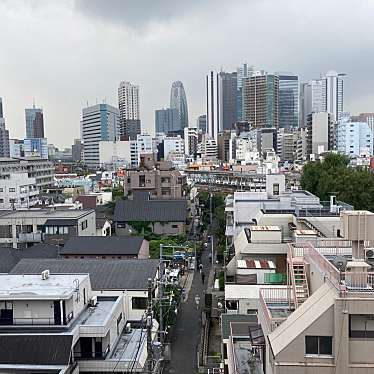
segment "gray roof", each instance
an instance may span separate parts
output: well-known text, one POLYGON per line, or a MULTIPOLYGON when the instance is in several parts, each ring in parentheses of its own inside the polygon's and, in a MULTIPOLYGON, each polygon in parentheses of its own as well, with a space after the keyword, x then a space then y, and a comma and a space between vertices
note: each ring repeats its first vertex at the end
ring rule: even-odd
POLYGON ((70 357, 73 335, 12 335, 8 334, 6 335, 0 335, 0 364, 17 365, 68 365, 70 357))
POLYGON ((164 199, 150 200, 148 197, 148 193, 134 193, 134 197, 133 200, 123 200, 117 201, 114 212, 114 221, 120 222, 137 221, 162 222, 185 222, 187 219, 187 201, 184 199, 176 199, 170 200, 164 199))
POLYGON ((148 278, 155 278, 159 262, 158 260, 150 260, 146 259, 142 260, 123 260, 69 259, 56 259, 52 260, 46 259, 23 259, 12 269, 11 274, 38 274, 47 269, 53 274, 67 274, 72 273, 77 274, 81 273, 90 275, 92 289, 97 291, 104 290, 147 289, 148 278))
POLYGON ((221 334, 223 339, 227 339, 229 338, 231 334, 230 325, 232 323, 243 323, 242 330, 247 332, 248 334, 249 332, 248 326, 253 325, 257 325, 258 323, 257 316, 255 315, 239 314, 222 314, 221 317, 221 334))
POLYGON ((6 273, 10 272, 15 265, 23 258, 39 258, 54 259, 58 257, 58 246, 45 244, 37 244, 28 248, 22 249, 16 249, 8 247, 0 247, 0 273, 6 273))
POLYGON ((71 237, 60 251, 60 255, 75 255, 73 254, 82 255, 138 255, 143 242, 144 238, 140 236, 124 236, 120 237, 110 236, 82 236, 78 237, 71 237))

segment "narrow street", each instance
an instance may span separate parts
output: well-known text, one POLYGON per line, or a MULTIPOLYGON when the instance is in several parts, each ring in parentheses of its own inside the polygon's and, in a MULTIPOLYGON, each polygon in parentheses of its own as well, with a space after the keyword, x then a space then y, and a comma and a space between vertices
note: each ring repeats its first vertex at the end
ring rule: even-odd
POLYGON ((198 270, 195 273, 191 288, 189 291, 187 301, 182 303, 178 314, 177 321, 171 340, 171 361, 164 367, 164 373, 169 374, 193 374, 197 373, 197 352, 201 327, 201 308, 204 296, 203 292, 206 288, 210 266, 208 255, 210 246, 203 251, 201 260, 203 265, 203 270, 205 274, 205 284, 202 283, 201 275, 198 270), (195 296, 197 293, 200 297, 200 301, 199 310, 196 309, 195 296))

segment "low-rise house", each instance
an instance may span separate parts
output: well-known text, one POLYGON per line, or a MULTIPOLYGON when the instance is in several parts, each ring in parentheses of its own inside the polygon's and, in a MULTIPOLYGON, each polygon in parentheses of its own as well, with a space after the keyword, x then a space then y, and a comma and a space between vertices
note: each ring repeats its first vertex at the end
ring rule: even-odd
POLYGON ((132 199, 117 201, 115 208, 114 215, 115 230, 117 235, 129 235, 134 232, 141 231, 146 227, 156 234, 175 235, 185 235, 188 218, 187 200, 183 199, 175 199, 171 200, 161 199, 150 199, 148 192, 136 192, 132 199))
POLYGON ((38 274, 48 268, 52 274, 90 274, 92 293, 97 296, 119 296, 123 297, 123 310, 125 319, 131 321, 139 321, 143 318, 147 305, 147 284, 148 278, 155 280, 158 276, 158 272, 159 260, 104 260, 106 261, 87 259, 80 260, 70 259, 23 259, 12 269, 11 274, 38 274))
POLYGON ((140 236, 124 236, 120 237, 114 236, 106 237, 102 236, 98 237, 73 237, 67 240, 67 241, 60 251, 60 255, 64 258, 84 258, 107 259, 149 259, 149 242, 140 236))
POLYGON ((43 209, 29 209, 29 210, 7 211, 0 215, 0 245, 10 245, 14 248, 21 248, 36 243, 44 242, 58 245, 62 245, 68 238, 76 236, 96 236, 95 210, 65 210, 43 209))
POLYGON ((28 275, 0 275, 0 371, 8 373, 20 372, 37 373, 41 372, 67 374, 85 372, 125 372, 132 371, 131 367, 136 367, 138 371, 144 370, 147 358, 146 343, 146 334, 144 329, 134 329, 130 332, 124 328, 126 321, 123 311, 123 296, 95 296, 91 288, 90 275, 81 273, 63 274, 52 274, 47 270, 40 274, 28 275))

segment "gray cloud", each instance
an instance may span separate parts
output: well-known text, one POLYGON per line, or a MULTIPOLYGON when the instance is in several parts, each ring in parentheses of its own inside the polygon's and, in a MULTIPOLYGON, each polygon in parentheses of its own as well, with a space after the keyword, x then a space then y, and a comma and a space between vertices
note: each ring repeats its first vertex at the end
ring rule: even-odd
POLYGON ((269 71, 284 70, 298 73, 302 81, 312 79, 331 69, 347 73, 345 88, 345 108, 351 112, 374 111, 374 78, 371 65, 374 58, 374 25, 372 21, 374 2, 367 0, 250 0, 191 0, 187 1, 145 0, 122 1, 76 0, 63 1, 53 0, 2 0, 0 4, 1 21, 0 26, 1 43, 0 64, 0 95, 3 99, 7 125, 12 137, 22 137, 24 133, 24 108, 32 103, 32 97, 44 108, 47 135, 50 142, 66 146, 71 144, 73 137, 79 136, 81 110, 87 101, 91 104, 106 98, 106 102, 117 105, 116 90, 120 80, 128 80, 141 85, 141 117, 144 129, 152 132, 154 125, 154 110, 168 105, 170 85, 173 80, 181 80, 185 85, 191 122, 205 110, 204 76, 209 69, 233 70, 243 61, 269 71))

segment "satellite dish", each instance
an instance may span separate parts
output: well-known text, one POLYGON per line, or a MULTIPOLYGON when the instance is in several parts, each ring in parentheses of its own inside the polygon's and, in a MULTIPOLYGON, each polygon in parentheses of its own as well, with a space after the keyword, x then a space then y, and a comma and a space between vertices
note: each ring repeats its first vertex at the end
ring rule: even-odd
POLYGON ((343 256, 342 256, 338 255, 340 256, 335 256, 332 261, 335 267, 340 271, 345 271, 347 263, 347 259, 343 256))

